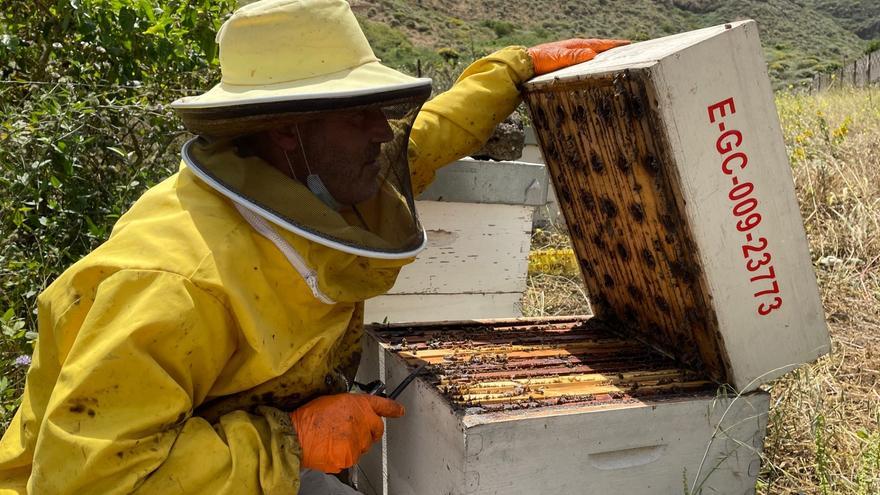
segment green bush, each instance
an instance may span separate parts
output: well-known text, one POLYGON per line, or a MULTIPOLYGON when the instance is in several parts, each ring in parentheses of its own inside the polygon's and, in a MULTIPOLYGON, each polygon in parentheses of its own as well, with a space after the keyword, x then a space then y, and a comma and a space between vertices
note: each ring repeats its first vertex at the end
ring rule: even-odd
POLYGON ((459 60, 461 56, 460 56, 459 52, 454 49, 446 47, 447 48, 441 48, 437 50, 437 54, 445 61, 449 63, 453 63, 459 60))
POLYGON ((439 56, 431 50, 424 48, 416 48, 402 32, 381 23, 359 18, 359 22, 364 33, 376 55, 386 64, 412 74, 416 72, 417 61, 427 62, 440 61, 439 56))
POLYGON ((514 24, 506 21, 488 20, 483 21, 482 25, 489 28, 493 30, 496 36, 496 37, 500 38, 509 35, 514 32, 516 28, 514 24))
POLYGON ((0 18, 0 237, 0 365, 4 371, 0 383, 0 430, 4 428, 16 406, 36 333, 35 297, 67 267, 106 239, 114 222, 146 188, 173 173, 179 161, 177 147, 186 134, 166 105, 173 99, 209 88, 218 76, 214 34, 234 4, 233 0, 147 2, 142 0, 59 0, 55 3, 6 0, 0 18))

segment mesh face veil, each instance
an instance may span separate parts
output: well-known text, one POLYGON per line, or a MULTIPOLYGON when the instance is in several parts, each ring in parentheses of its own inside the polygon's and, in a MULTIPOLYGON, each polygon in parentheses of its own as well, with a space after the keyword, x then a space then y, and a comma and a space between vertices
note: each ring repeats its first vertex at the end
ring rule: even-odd
POLYGON ((409 134, 417 113, 431 91, 429 83, 423 86, 386 94, 271 104, 271 113, 257 105, 207 110, 215 113, 206 118, 204 109, 190 119, 186 127, 204 125, 212 139, 196 138, 183 145, 183 157, 193 172, 214 189, 281 228, 338 250, 362 256, 391 259, 411 257, 424 248, 426 237, 415 210, 407 154, 409 134), (293 129, 298 137, 298 150, 285 154, 292 178, 236 143, 243 141, 231 138, 277 128, 293 129))
MULTIPOLYGON (((296 133, 300 146, 299 146, 306 168, 308 174, 306 178, 306 184, 309 190, 325 203, 329 207, 336 211, 341 211, 344 207, 332 195, 318 175, 313 173, 309 165, 304 143, 298 125, 295 127, 296 133)), ((286 150, 284 153, 292 176, 297 179, 291 160, 286 150)))

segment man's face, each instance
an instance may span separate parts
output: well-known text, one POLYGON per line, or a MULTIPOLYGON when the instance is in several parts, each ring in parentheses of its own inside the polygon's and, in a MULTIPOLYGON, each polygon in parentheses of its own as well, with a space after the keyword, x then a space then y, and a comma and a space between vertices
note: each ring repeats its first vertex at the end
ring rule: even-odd
POLYGON ((379 109, 369 109, 329 114, 325 117, 300 124, 299 129, 309 167, 314 174, 318 174, 326 187, 336 200, 343 204, 357 204, 370 198, 377 193, 380 185, 379 179, 380 165, 377 161, 382 144, 394 138, 393 132, 383 112, 379 109))

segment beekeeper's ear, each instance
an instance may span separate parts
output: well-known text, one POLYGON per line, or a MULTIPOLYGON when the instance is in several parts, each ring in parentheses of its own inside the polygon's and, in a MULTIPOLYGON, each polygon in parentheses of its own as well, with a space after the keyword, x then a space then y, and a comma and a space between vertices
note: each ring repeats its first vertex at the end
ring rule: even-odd
POLYGON ((286 152, 295 151, 300 149, 300 141, 295 127, 284 127, 271 130, 267 133, 274 144, 286 152))

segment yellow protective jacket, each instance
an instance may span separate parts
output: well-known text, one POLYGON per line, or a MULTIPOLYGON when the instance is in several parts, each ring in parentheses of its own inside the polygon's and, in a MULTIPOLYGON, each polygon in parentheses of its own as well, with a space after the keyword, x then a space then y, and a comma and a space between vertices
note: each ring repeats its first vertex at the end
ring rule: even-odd
MULTIPOLYGON (((63 273, 38 299, 39 338, 20 407, 0 443, 0 494, 126 494, 130 493, 295 494, 298 488, 300 450, 286 412, 318 394, 341 390, 341 375, 354 373, 359 359, 363 301, 391 289, 400 267, 411 260, 375 260, 342 253, 290 234, 284 237, 317 272, 320 289, 338 303, 329 305, 317 301, 301 277, 272 243, 255 232, 228 200, 207 186, 183 165, 178 173, 146 192, 116 224, 108 241, 63 273)), ((472 64, 452 89, 425 104, 411 131, 409 154, 414 189, 419 192, 432 180, 436 169, 475 150, 520 101, 518 86, 533 75, 532 63, 523 47, 509 47, 472 64)))

